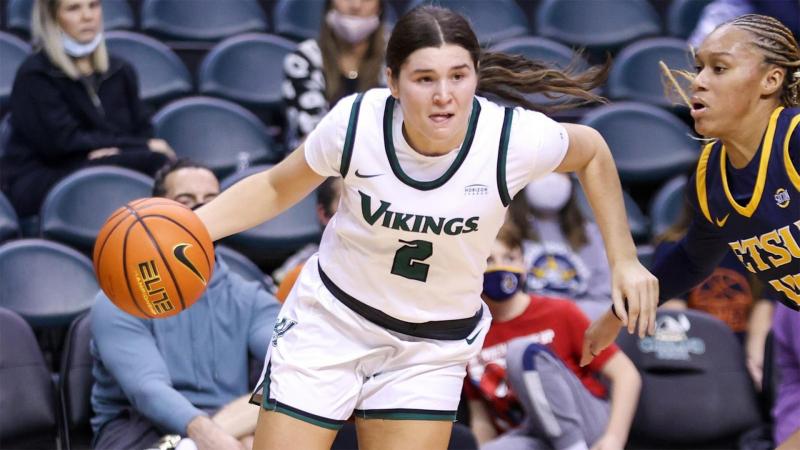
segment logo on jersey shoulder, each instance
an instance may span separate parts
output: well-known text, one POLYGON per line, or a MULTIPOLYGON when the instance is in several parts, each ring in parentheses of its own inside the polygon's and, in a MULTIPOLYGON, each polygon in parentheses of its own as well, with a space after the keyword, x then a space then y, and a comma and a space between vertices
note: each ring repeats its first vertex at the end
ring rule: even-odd
POLYGON ((297 322, 286 318, 282 318, 276 322, 273 328, 273 335, 271 341, 273 347, 277 346, 277 340, 289 331, 293 327, 297 324, 297 322))
POLYGON ((472 232, 478 230, 479 217, 462 218, 458 217, 454 218, 435 217, 391 211, 391 203, 381 200, 373 213, 372 206, 372 197, 358 190, 361 198, 361 209, 363 218, 368 224, 373 226, 380 222, 381 226, 395 230, 417 232, 425 234, 431 233, 438 235, 444 234, 453 236, 472 232))
POLYGON ((728 213, 721 219, 717 217, 715 220, 716 225, 721 228, 722 226, 723 228, 728 219, 730 215, 730 213, 728 213))
POLYGON ((488 187, 483 184, 473 184, 465 186, 464 191, 464 196, 471 196, 486 195, 488 192, 488 187))
POLYGON ((787 208, 790 202, 789 192, 784 188, 780 188, 775 192, 774 197, 776 204, 781 208, 787 208))
POLYGON ((355 172, 355 176, 359 178, 371 178, 383 175, 382 173, 370 174, 364 174, 360 173, 358 169, 355 172))

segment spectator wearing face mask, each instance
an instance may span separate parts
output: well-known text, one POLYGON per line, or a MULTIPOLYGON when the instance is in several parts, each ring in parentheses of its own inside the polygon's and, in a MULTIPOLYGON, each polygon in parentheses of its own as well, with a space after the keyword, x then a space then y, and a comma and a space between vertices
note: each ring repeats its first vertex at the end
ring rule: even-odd
POLYGON ((509 212, 512 222, 523 232, 525 264, 527 269, 526 288, 528 292, 543 295, 564 298, 575 301, 584 314, 593 319, 606 312, 611 304, 610 274, 603 242, 597 225, 581 213, 575 193, 572 179, 564 174, 552 173, 530 183, 512 202, 509 212))
POLYGON ((295 148, 339 99, 357 92, 363 92, 371 88, 385 85, 383 60, 385 52, 385 32, 382 21, 386 5, 380 0, 327 0, 318 39, 309 39, 299 44, 296 50, 284 59, 284 75, 283 96, 287 109, 288 131, 287 135, 289 148, 295 148))

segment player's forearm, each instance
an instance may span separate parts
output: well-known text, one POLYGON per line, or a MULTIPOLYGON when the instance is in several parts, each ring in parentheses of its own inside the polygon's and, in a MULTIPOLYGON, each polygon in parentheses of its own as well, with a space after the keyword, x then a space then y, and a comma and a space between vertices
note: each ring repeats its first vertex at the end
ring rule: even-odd
POLYGON ((213 422, 226 432, 237 439, 254 434, 256 427, 259 410, 258 406, 249 403, 249 394, 238 398, 226 405, 212 417, 213 422))

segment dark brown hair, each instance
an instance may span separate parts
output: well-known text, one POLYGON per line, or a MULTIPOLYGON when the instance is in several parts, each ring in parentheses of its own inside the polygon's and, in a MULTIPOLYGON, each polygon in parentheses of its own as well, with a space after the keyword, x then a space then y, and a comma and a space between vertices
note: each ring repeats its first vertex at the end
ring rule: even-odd
POLYGON ((545 112, 552 112, 594 102, 603 102, 604 98, 590 91, 603 84, 610 67, 610 61, 601 66, 595 66, 576 74, 571 73, 576 64, 564 71, 556 69, 542 62, 529 59, 523 56, 482 50, 476 36, 467 20, 457 13, 445 8, 424 5, 413 9, 399 19, 390 37, 386 52, 386 65, 392 71, 393 77, 397 77, 403 64, 410 54, 421 48, 434 47, 450 44, 462 47, 470 53, 478 76, 478 92, 495 96, 519 106, 545 112), (554 105, 544 105, 532 103, 524 95, 540 93, 552 98, 566 95, 571 100, 554 105))
MULTIPOLYGON (((323 71, 326 83, 325 97, 332 105, 343 94, 342 89, 341 72, 337 61, 344 45, 348 45, 337 38, 323 16, 318 40, 323 62, 323 71)), ((368 47, 358 69, 358 77, 357 90, 362 92, 375 87, 379 85, 383 64, 385 45, 385 31, 383 23, 384 13, 386 7, 385 0, 381 0, 379 17, 382 24, 370 35, 368 47)), ((333 0, 326 0, 325 14, 333 8, 333 0)))
MULTIPOLYGON (((559 224, 561 231, 566 238, 572 250, 576 252, 589 243, 585 228, 586 219, 582 213, 578 204, 577 198, 574 194, 575 187, 573 182, 573 193, 565 205, 558 213, 559 224)), ((537 241, 541 241, 540 236, 530 224, 531 218, 535 219, 536 213, 530 206, 525 198, 524 191, 520 191, 512 200, 508 211, 510 220, 514 222, 517 228, 521 229, 523 234, 524 239, 537 241)))

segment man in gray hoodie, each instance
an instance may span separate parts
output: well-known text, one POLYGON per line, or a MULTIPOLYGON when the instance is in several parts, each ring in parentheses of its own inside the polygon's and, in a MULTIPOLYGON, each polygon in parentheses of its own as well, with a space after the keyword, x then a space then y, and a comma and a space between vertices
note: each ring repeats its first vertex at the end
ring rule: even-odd
MULTIPOLYGON (((264 360, 280 305, 261 283, 246 281, 228 269, 224 261, 217 257, 212 278, 204 295, 190 308, 172 317, 156 319, 139 319, 120 310, 100 291, 91 313, 92 342, 91 350, 95 360, 93 371, 95 382, 92 393, 94 449, 144 448, 152 445, 164 434, 175 434, 191 438, 199 449, 245 449, 251 447, 259 408, 249 404, 248 355, 260 361, 264 360)), ((153 195, 170 198, 195 209, 219 194, 219 181, 209 169, 183 159, 169 164, 156 175, 153 195)))

